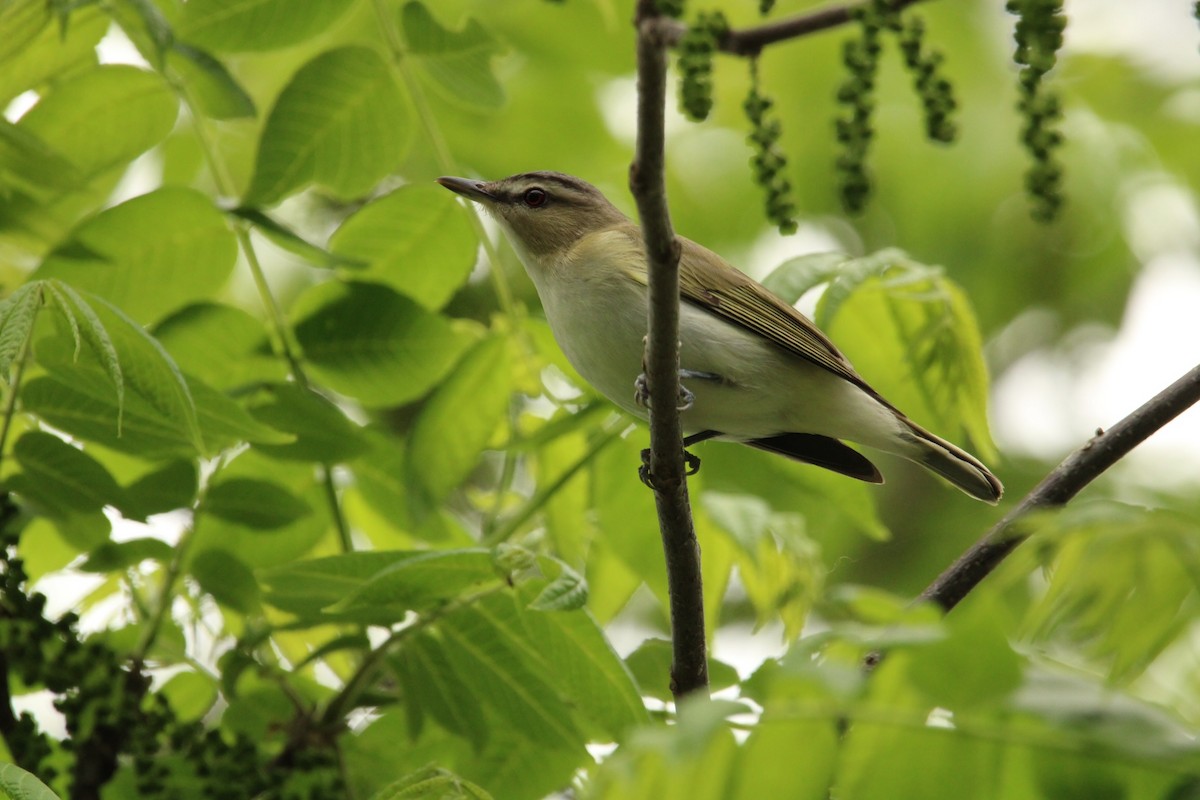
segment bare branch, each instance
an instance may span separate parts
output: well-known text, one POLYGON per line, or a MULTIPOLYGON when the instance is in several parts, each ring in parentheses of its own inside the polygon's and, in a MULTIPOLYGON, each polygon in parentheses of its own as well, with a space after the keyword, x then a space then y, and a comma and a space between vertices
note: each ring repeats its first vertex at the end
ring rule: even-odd
MULTIPOLYGON (((766 46, 838 27, 851 21, 855 10, 863 7, 867 3, 860 2, 832 6, 752 27, 729 30, 718 42, 719 50, 728 54, 746 57, 755 56, 766 46)), ((658 22, 668 46, 675 46, 687 31, 687 24, 678 21, 662 18, 658 22)), ((892 5, 898 10, 913 4, 919 0, 894 0, 892 5)))
POLYGON ((706 692, 708 686, 700 556, 689 505, 678 402, 679 394, 679 247, 669 217, 664 178, 664 144, 667 62, 667 42, 661 37, 660 19, 653 0, 639 0, 637 9, 638 131, 635 158, 630 170, 630 187, 638 207, 648 262, 649 313, 645 370, 650 393, 650 468, 667 566, 673 643, 672 690, 677 700, 692 693, 706 692))
POLYGON ((932 600, 947 610, 951 609, 1000 564, 1003 559, 1030 534, 1019 521, 1034 509, 1052 508, 1064 505, 1082 489, 1151 435, 1200 400, 1200 364, 1107 431, 1098 431, 1093 439, 1069 456, 982 538, 931 584, 921 595, 922 599, 932 600))

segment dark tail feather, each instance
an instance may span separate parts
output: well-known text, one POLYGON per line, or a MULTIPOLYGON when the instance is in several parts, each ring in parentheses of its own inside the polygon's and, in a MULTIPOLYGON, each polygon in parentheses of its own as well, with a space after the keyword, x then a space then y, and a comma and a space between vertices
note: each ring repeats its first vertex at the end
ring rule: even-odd
POLYGON ((960 448, 909 421, 905 421, 919 437, 916 441, 922 451, 918 454, 905 456, 938 474, 966 493, 985 502, 993 504, 997 503, 1003 494, 1003 485, 980 461, 960 448))
POLYGON ((766 438, 744 441, 748 445, 833 471, 847 476, 871 483, 883 483, 883 477, 876 467, 865 456, 834 438, 815 434, 799 433, 789 433, 766 438))

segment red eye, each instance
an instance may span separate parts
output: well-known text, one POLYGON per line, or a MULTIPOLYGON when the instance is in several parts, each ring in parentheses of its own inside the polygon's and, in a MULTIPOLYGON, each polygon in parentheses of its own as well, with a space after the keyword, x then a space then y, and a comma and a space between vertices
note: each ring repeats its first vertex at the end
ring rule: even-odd
POLYGON ((538 208, 545 204, 547 199, 547 195, 545 191, 539 188, 531 188, 524 193, 523 198, 524 203, 529 207, 534 208, 538 208))

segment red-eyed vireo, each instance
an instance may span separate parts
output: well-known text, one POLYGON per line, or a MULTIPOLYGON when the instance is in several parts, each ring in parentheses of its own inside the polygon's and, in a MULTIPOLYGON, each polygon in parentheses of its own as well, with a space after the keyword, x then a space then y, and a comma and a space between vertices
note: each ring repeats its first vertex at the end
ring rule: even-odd
MULTIPOLYGON (((994 504, 1001 497, 1002 485, 975 457, 915 424, 868 385, 833 344, 808 318, 705 248, 680 236, 680 359, 683 381, 693 396, 681 418, 689 443, 717 437, 739 441, 869 482, 883 482, 880 473, 867 458, 838 440, 847 440, 904 457, 935 472, 971 496, 994 504)), ((620 408, 644 418, 647 411, 635 398, 634 387, 641 370, 647 321, 647 267, 640 228, 586 181, 556 172, 529 172, 490 182, 451 177, 438 178, 439 184, 487 208, 506 232, 535 285, 556 340, 579 373, 620 408)))

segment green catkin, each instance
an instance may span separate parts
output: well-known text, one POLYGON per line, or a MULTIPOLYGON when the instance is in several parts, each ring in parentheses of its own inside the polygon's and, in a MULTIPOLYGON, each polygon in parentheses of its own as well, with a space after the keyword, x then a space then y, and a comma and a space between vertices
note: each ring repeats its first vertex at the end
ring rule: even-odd
POLYGON ((1006 9, 1019 17, 1014 32, 1016 47, 1013 58, 1020 66, 1018 107, 1024 119, 1020 140, 1033 161, 1025 175, 1025 186, 1033 204, 1031 214, 1036 220, 1048 222, 1056 217, 1064 201, 1061 188, 1063 169, 1056 155, 1063 142, 1063 137, 1057 126, 1063 116, 1059 96, 1044 86, 1043 77, 1055 66, 1066 23, 1061 0, 1007 0, 1006 9))

